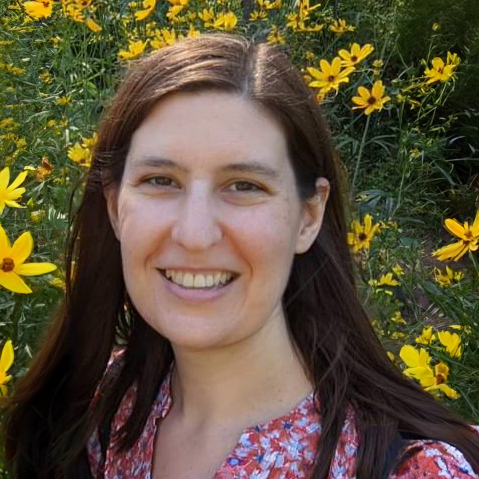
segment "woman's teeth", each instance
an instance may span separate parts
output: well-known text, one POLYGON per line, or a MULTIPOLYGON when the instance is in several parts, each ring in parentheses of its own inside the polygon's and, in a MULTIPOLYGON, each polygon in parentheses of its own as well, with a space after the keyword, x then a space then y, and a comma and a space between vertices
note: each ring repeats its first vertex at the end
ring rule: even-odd
POLYGON ((162 270, 165 277, 174 283, 186 288, 202 288, 223 286, 231 281, 234 275, 233 273, 227 272, 206 273, 202 274, 171 270, 162 270))

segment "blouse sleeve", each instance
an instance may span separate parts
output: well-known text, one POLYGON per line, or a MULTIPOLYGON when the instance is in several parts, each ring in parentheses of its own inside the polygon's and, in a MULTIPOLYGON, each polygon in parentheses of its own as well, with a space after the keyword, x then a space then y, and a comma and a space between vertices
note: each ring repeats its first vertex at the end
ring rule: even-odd
POLYGON ((422 479, 426 478, 431 479, 479 479, 479 477, 474 471, 469 463, 458 449, 447 443, 429 440, 413 441, 406 447, 401 464, 388 479, 422 479))

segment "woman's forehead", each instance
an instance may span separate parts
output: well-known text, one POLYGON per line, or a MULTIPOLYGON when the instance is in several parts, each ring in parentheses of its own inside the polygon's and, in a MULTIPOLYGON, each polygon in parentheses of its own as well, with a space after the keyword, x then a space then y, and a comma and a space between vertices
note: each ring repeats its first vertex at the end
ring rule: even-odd
POLYGON ((140 162, 151 162, 156 158, 164 159, 179 163, 193 161, 211 163, 215 160, 228 163, 254 163, 258 165, 270 163, 281 169, 288 157, 287 141, 281 125, 271 114, 243 97, 230 93, 205 91, 200 93, 177 93, 166 98, 157 104, 133 135, 128 156, 129 161, 134 165, 140 162))

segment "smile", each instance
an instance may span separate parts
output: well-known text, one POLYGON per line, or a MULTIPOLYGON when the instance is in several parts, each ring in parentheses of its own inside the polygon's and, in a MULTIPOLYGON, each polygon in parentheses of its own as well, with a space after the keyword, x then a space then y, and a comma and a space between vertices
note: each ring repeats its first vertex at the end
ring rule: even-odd
POLYGON ((232 282, 239 274, 225 271, 209 272, 201 273, 184 271, 165 269, 167 270, 160 270, 161 274, 169 281, 184 288, 195 289, 216 288, 220 288, 232 282))

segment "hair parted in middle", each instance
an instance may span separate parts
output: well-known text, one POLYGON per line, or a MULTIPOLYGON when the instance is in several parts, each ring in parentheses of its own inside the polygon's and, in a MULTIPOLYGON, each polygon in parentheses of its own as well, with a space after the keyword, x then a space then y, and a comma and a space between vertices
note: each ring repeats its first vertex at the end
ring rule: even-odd
POLYGON ((320 402, 321 434, 314 478, 326 479, 348 408, 353 408, 360 446, 357 461, 357 478, 381 479, 389 447, 398 430, 449 442, 461 449, 473 466, 478 468, 479 441, 464 423, 400 373, 387 357, 356 294, 353 265, 347 244, 340 163, 332 147, 329 132, 313 93, 281 47, 263 43, 257 44, 237 35, 208 34, 178 42, 134 63, 101 122, 92 168, 88 175, 84 198, 73 223, 68 256, 67 275, 70 279, 72 260, 76 263, 74 280, 67 282, 67 299, 31 368, 18 385, 17 405, 10 419, 7 452, 17 465, 20 479, 28 477, 29 471, 54 471, 58 477, 77 477, 78 464, 85 459, 85 445, 94 428, 112 417, 129 387, 135 383, 137 387, 136 401, 129 419, 118 433, 123 448, 131 447, 142 431, 159 388, 174 360, 170 343, 146 324, 129 300, 122 274, 120 245, 110 225, 105 197, 105 188, 116 188, 120 183, 132 135, 161 100, 178 92, 220 91, 240 96, 271 113, 283 128, 300 199, 305 201, 315 196, 315 181, 322 176, 329 181, 331 189, 320 233, 310 249, 294 258, 291 274, 283 298, 283 306, 291 338, 301 355, 320 402), (89 407, 113 348, 120 343, 127 346, 122 370, 103 385, 103 393, 95 408, 89 407))

